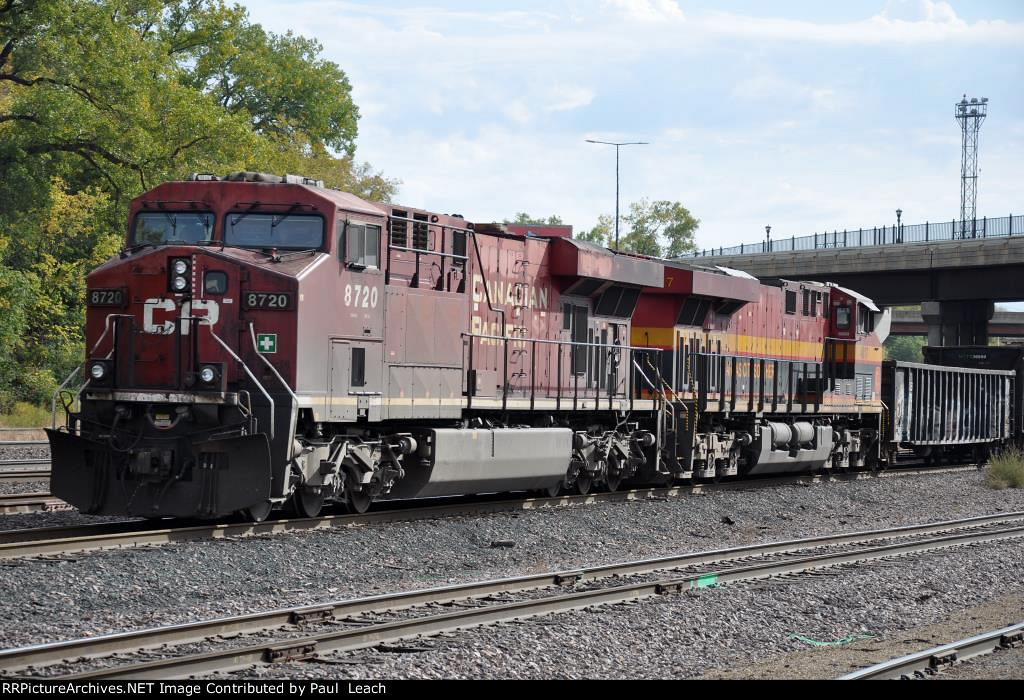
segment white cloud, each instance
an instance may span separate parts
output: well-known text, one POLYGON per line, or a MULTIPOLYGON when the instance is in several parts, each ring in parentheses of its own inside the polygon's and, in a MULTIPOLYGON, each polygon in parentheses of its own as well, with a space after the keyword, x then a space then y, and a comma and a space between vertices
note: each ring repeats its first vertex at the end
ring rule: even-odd
MULTIPOLYGON (((685 18, 676 3, 651 0, 568 3, 568 9, 548 12, 400 8, 326 0, 245 0, 268 30, 292 29, 323 41, 326 55, 348 71, 362 112, 358 155, 404 183, 397 199, 405 204, 464 214, 476 220, 500 219, 517 211, 559 215, 582 229, 591 226, 599 214, 614 211, 614 152, 583 143, 584 138, 652 141, 652 145, 622 151, 622 204, 644 197, 681 200, 704 222, 697 240, 706 247, 761 240, 767 223, 779 237, 890 221, 897 206, 907 211, 904 221, 952 216, 959 203, 957 129, 949 114, 913 132, 905 123, 883 133, 870 126, 818 131, 813 127, 836 122, 854 105, 886 101, 903 111, 906 95, 891 95, 855 71, 823 74, 793 60, 832 59, 842 49, 875 43, 856 54, 868 73, 909 44, 915 56, 936 56, 975 41, 995 50, 1015 50, 1024 39, 1024 24, 992 20, 966 22, 945 2, 892 2, 872 17, 833 23, 690 11, 685 18), (733 88, 707 113, 674 97, 689 94, 697 80, 687 71, 706 71, 733 88), (623 96, 614 91, 638 82, 648 93, 623 110, 623 96), (782 110, 775 100, 794 102, 782 110)), ((1004 125, 999 150, 987 151, 991 131, 984 131, 979 211, 1019 209, 1017 166, 1024 148, 1024 123, 1004 125)), ((949 111, 960 92, 956 88, 938 108, 949 111)))
POLYGON ((569 86, 554 86, 550 92, 550 101, 545 108, 548 112, 557 112, 574 110, 590 105, 595 97, 594 91, 588 88, 569 86))
POLYGON ((509 102, 502 107, 502 113, 518 124, 526 124, 530 122, 532 118, 532 113, 526 104, 522 100, 516 99, 509 102))
POLYGON ((697 23, 702 31, 719 36, 758 40, 842 44, 907 44, 953 42, 1024 42, 1024 24, 1007 22, 1002 20, 979 20, 971 24, 959 18, 949 3, 926 0, 889 2, 883 12, 866 19, 842 23, 829 23, 768 17, 755 17, 722 12, 703 17, 697 23))
POLYGON ((762 71, 737 83, 731 91, 732 96, 742 100, 754 102, 765 105, 785 104, 790 110, 807 108, 818 114, 840 111, 850 101, 836 88, 824 86, 817 87, 786 79, 767 71, 762 71))
POLYGON ((956 14, 951 5, 947 2, 928 0, 890 0, 880 15, 888 19, 906 21, 919 21, 963 24, 956 14))
POLYGON ((649 22, 671 21, 678 22, 686 18, 675 0, 604 0, 603 4, 606 8, 630 21, 649 22))

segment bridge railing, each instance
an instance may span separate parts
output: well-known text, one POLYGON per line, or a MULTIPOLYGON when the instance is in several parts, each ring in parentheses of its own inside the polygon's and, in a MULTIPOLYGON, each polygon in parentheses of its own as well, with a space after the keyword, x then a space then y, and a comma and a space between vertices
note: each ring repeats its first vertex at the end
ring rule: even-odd
POLYGON ((1006 217, 990 218, 985 217, 973 220, 956 220, 909 225, 897 225, 819 233, 808 236, 770 239, 757 243, 707 249, 691 253, 684 257, 712 257, 821 249, 862 247, 916 243, 1016 236, 1024 236, 1024 215, 1011 215, 1006 217))

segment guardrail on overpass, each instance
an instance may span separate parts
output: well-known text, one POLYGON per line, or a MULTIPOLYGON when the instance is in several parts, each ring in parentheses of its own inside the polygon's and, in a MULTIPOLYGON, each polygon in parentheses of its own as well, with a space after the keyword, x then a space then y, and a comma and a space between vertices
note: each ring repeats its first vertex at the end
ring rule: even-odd
POLYGON ((1010 215, 1005 217, 976 219, 906 225, 828 232, 807 236, 771 239, 756 243, 707 249, 690 253, 685 257, 709 257, 836 248, 847 248, 908 243, 948 241, 1017 236, 1024 236, 1024 215, 1010 215))

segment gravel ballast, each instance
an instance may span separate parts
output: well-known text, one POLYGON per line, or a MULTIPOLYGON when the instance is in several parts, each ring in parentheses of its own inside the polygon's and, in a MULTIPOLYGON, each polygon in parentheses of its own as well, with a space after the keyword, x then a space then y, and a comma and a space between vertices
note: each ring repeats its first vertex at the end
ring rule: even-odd
MULTIPOLYGON (((0 494, 9 495, 35 493, 49 493, 49 481, 36 481, 34 482, 12 483, 0 482, 0 494)), ((0 530, 7 529, 6 523, 0 522, 0 530)))
POLYGON ((0 460, 6 461, 15 460, 50 459, 49 445, 0 445, 0 460))
MULTIPOLYGON (((325 656, 319 661, 255 667, 231 675, 242 677, 438 678, 580 679, 663 678, 694 678, 718 668, 743 667, 821 644, 821 650, 860 637, 882 639, 942 618, 962 608, 965 600, 984 600, 1004 594, 1008 585, 1022 591, 1017 573, 1024 564, 1024 542, 987 544, 876 563, 871 565, 700 590, 455 633, 444 637, 416 640, 417 653, 388 653, 373 649, 325 656)), ((759 678, 793 675, 781 662, 778 670, 768 671, 764 662, 759 678)), ((830 678, 871 662, 834 669, 820 677, 830 678)))
MULTIPOLYGON (((1024 509, 1024 490, 988 490, 979 471, 922 476, 722 491, 662 501, 616 504, 610 503, 251 538, 190 543, 143 549, 76 554, 57 561, 5 561, 0 589, 0 608, 7 623, 0 631, 0 645, 8 647, 357 596, 798 537, 916 523, 1024 509), (495 541, 510 541, 513 546, 491 547, 495 541)), ((737 607, 732 616, 748 614, 737 607)), ((75 515, 56 512, 49 517, 75 515)))

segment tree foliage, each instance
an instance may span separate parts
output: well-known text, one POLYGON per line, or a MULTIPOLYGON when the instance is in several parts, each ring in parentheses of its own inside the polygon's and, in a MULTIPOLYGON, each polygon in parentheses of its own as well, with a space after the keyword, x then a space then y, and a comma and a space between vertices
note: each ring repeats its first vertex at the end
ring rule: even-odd
POLYGON ((923 336, 904 336, 890 335, 883 344, 884 349, 885 359, 909 362, 922 362, 922 349, 927 343, 927 339, 923 336))
POLYGON ((518 212, 512 220, 506 219, 502 222, 505 224, 524 225, 535 225, 539 226, 546 225, 552 226, 559 225, 563 225, 563 221, 558 215, 552 215, 548 217, 534 217, 525 212, 518 212))
POLYGON ((158 183, 195 171, 220 173, 235 170, 302 173, 367 198, 388 201, 398 184, 354 157, 359 115, 347 76, 339 66, 321 58, 318 42, 290 34, 276 35, 251 22, 244 8, 218 0, 0 0, 0 342, 6 350, 0 357, 0 410, 16 399, 42 400, 60 375, 80 360, 85 272, 117 249, 129 200, 158 183))
MULTIPOLYGON (((630 205, 628 213, 621 218, 618 249, 651 256, 673 258, 695 249, 694 235, 700 223, 682 203, 665 200, 649 201, 645 199, 630 205)), ((580 239, 614 248, 614 218, 603 214, 593 228, 576 236, 580 239)))

